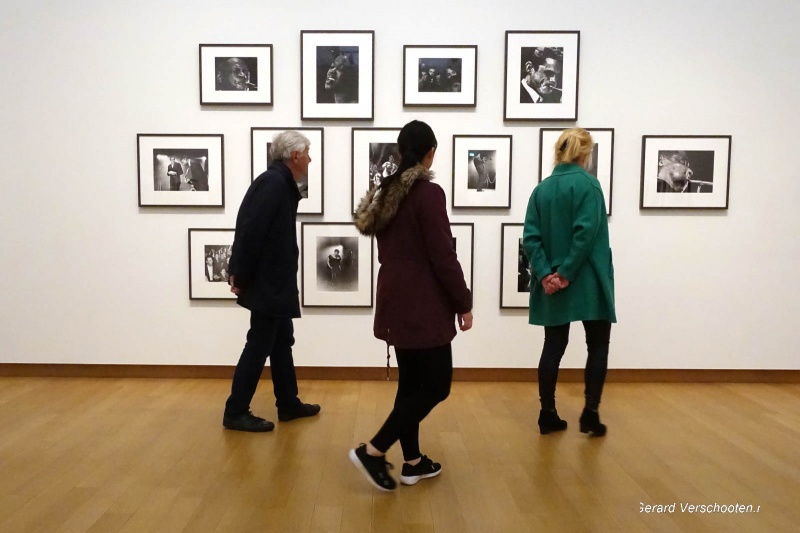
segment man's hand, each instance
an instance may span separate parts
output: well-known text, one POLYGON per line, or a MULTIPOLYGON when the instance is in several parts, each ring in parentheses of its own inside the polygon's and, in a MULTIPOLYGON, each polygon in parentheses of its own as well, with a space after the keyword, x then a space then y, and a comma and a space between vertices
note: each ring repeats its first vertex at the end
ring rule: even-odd
POLYGON ((461 331, 466 331, 472 328, 473 320, 473 315, 471 311, 464 314, 458 314, 458 319, 459 327, 461 331))
POLYGON ((229 282, 230 288, 230 292, 235 293, 233 294, 239 295, 241 291, 241 289, 235 286, 235 277, 234 275, 230 275, 229 282))

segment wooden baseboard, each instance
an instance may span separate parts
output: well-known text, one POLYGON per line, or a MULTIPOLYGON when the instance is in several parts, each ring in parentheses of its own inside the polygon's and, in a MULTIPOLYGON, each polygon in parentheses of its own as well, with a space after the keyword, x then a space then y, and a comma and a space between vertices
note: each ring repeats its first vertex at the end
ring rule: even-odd
MULTIPOLYGON (((116 378, 230 379, 233 374, 234 366, 164 365, 53 364, 0 363, 0 377, 116 378)), ((800 370, 679 369, 609 369, 606 382, 655 383, 800 383, 800 370)), ((386 379, 386 367, 296 367, 298 380, 346 380, 365 381, 386 379)), ((455 368, 453 381, 484 382, 533 382, 537 380, 537 370, 529 368, 455 368)), ((559 371, 559 381, 564 382, 583 382, 583 369, 565 368, 559 371)), ((390 370, 390 380, 397 380, 397 369, 393 366, 390 370)), ((262 376, 269 380, 270 374, 268 366, 262 376)))

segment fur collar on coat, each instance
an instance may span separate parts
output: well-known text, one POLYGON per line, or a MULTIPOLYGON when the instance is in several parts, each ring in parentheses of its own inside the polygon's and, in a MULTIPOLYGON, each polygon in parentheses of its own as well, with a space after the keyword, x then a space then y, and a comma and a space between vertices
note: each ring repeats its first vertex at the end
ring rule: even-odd
POLYGON ((396 214, 402 202, 408 194, 412 186, 419 180, 432 180, 434 177, 433 173, 422 165, 419 164, 404 171, 399 178, 394 180, 386 188, 376 187, 371 188, 361 200, 354 216, 355 225, 360 232, 365 235, 373 235, 385 228, 396 214))

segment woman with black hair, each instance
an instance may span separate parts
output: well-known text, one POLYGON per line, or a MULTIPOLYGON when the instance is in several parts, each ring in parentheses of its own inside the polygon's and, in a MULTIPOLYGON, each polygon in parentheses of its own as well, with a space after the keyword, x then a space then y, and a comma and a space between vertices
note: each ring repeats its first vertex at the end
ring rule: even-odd
POLYGON ((400 441, 404 458, 400 481, 410 486, 422 479, 438 476, 442 466, 422 454, 419 447, 419 424, 435 406, 449 395, 452 378, 452 357, 451 342, 456 334, 456 316, 461 330, 466 331, 472 327, 472 298, 456 255, 442 187, 432 183, 433 175, 430 171, 437 145, 433 130, 424 122, 412 121, 403 128, 398 137, 400 161, 397 171, 381 180, 380 185, 372 187, 361 201, 354 217, 356 226, 362 234, 376 236, 380 269, 378 275, 374 335, 387 343, 387 361, 389 345, 395 346, 399 376, 394 408, 377 434, 368 442, 350 451, 350 459, 376 488, 386 491, 394 490, 397 484, 387 470, 392 466, 385 460, 385 453, 395 442, 400 441))

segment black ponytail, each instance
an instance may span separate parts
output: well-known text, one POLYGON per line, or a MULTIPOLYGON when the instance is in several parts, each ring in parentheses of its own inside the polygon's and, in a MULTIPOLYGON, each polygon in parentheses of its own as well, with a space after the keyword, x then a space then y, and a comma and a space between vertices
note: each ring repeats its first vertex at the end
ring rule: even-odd
POLYGON ((398 136, 398 148, 401 159, 397 171, 390 175, 383 178, 380 185, 381 188, 385 187, 397 179, 407 170, 421 163, 427 153, 438 146, 433 130, 424 122, 415 120, 405 125, 402 129, 398 136))

